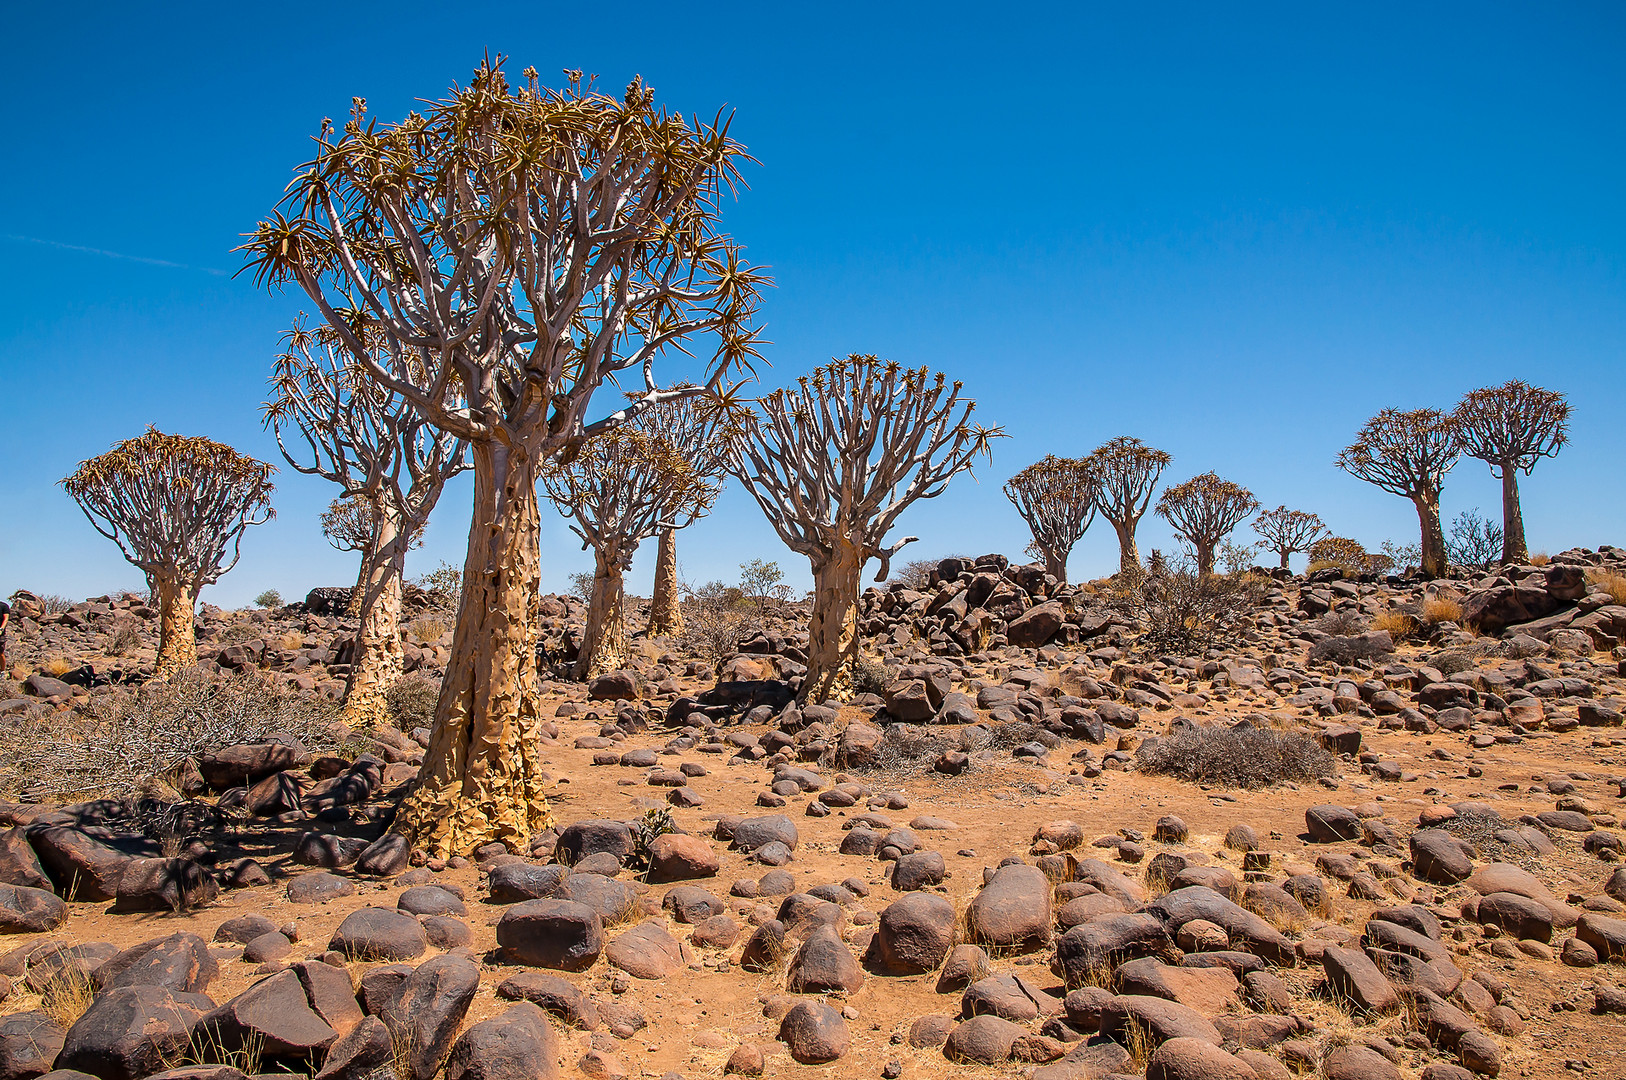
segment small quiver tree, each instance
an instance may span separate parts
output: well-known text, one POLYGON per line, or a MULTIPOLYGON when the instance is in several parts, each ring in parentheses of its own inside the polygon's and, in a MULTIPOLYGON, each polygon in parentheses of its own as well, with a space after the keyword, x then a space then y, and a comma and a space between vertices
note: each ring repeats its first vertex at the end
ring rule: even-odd
POLYGON ((722 463, 704 449, 715 428, 689 398, 651 406, 627 423, 585 440, 578 454, 553 460, 543 471, 542 481, 560 513, 572 520, 571 528, 594 554, 595 565, 586 624, 574 674, 584 679, 627 665, 628 639, 624 605, 624 577, 640 544, 651 536, 684 528, 711 508, 722 486, 720 471, 703 472, 707 457, 718 470, 722 463))
MULTIPOLYGON (((1374 571, 1373 556, 1355 539, 1329 535, 1316 540, 1308 549, 1310 561, 1308 571, 1312 573, 1323 570, 1335 569, 1349 576, 1361 576, 1374 571)), ((1392 557, 1384 556, 1392 566, 1392 557)))
POLYGON ((1461 452, 1456 424, 1450 415, 1434 409, 1398 410, 1390 408, 1373 417, 1357 433, 1356 441, 1342 451, 1336 462, 1341 469, 1384 490, 1412 500, 1420 521, 1420 563, 1424 573, 1437 578, 1446 571, 1446 555, 1443 531, 1440 520, 1440 498, 1444 474, 1454 466, 1461 452))
POLYGON ((1258 509, 1259 503, 1247 489, 1209 472, 1165 490, 1154 512, 1170 523, 1175 533, 1189 543, 1194 551, 1199 574, 1206 575, 1213 573, 1216 546, 1244 520, 1258 509))
POLYGON ((207 438, 163 434, 151 428, 143 435, 115 444, 108 452, 83 462, 62 484, 97 530, 116 543, 128 561, 143 571, 161 617, 156 677, 165 678, 197 662, 194 615, 198 592, 234 567, 239 559, 241 538, 247 527, 263 523, 275 514, 270 504, 274 467, 207 438))
MULTIPOLYGON (((400 623, 406 553, 420 537, 448 480, 468 468, 466 445, 459 437, 428 422, 405 396, 374 380, 360 360, 346 350, 350 337, 378 348, 383 337, 373 332, 345 337, 326 325, 310 330, 297 323, 284 337, 286 348, 273 365, 270 399, 261 407, 265 424, 273 428, 283 457, 294 470, 339 484, 344 496, 323 516, 323 530, 335 545, 360 551, 363 559, 348 609, 358 620, 343 713, 345 723, 364 728, 389 723, 388 690, 402 675, 404 662, 400 623)), ((462 398, 448 390, 445 406, 461 406, 462 398)))
POLYGON ((1005 493, 1028 525, 1033 537, 1033 546, 1045 561, 1046 572, 1064 584, 1066 580, 1068 556, 1094 519, 1096 480, 1085 460, 1048 456, 1014 475, 1004 486, 1005 493))
POLYGON ((1326 527, 1319 517, 1312 513, 1289 509, 1284 504, 1272 510, 1261 512, 1252 523, 1253 530, 1262 537, 1267 548, 1279 556, 1281 570, 1289 570, 1289 555, 1299 552, 1307 552, 1312 544, 1327 532, 1326 527))
POLYGON ((1540 458, 1555 455, 1567 443, 1569 406, 1563 394, 1513 380, 1502 385, 1475 390, 1467 394, 1452 414, 1464 453, 1486 463, 1503 485, 1502 563, 1507 564, 1522 562, 1528 557, 1517 476, 1521 470, 1528 476, 1540 458))
POLYGON ((884 539, 903 511, 918 500, 938 496, 955 475, 970 468, 976 456, 989 454, 991 439, 1004 433, 970 423, 975 402, 961 397, 961 383, 946 384, 944 376, 855 353, 827 364, 759 401, 760 413, 737 445, 733 469, 786 545, 809 558, 814 579, 807 672, 799 692, 800 701, 824 701, 848 689, 857 653, 855 617, 863 566, 872 557, 881 561, 877 582, 887 578, 891 556, 916 537, 906 537, 887 546, 884 539))
POLYGON ((655 105, 653 92, 636 78, 620 98, 600 93, 572 72, 564 90, 543 89, 529 69, 525 86, 511 88, 499 62, 481 64, 470 83, 393 125, 368 122, 360 99, 341 136, 323 129, 316 156, 295 179, 281 209, 261 223, 246 248, 262 282, 298 284, 375 382, 407 399, 428 422, 469 442, 473 472, 473 507, 456 630, 424 764, 392 827, 434 856, 460 854, 497 839, 520 851, 551 821, 544 789, 536 663, 540 548, 536 486, 546 462, 584 438, 613 429, 649 405, 694 391, 659 391, 653 365, 669 348, 694 348, 706 333, 716 340, 701 383, 711 389, 757 354, 752 320, 762 279, 719 225, 721 198, 734 188, 745 149, 729 135, 729 118, 688 121, 655 105), (644 389, 636 401, 589 422, 590 401, 607 378, 626 370, 642 372, 644 389), (376 331, 378 345, 362 345, 356 325, 376 331), (447 403, 453 387, 467 400, 461 407, 447 403))
MULTIPOLYGON (((726 476, 732 441, 739 437, 747 418, 742 408, 721 396, 681 398, 662 406, 666 411, 664 422, 665 439, 674 442, 694 473, 708 483, 726 476)), ((673 512, 671 522, 659 528, 655 571, 647 632, 651 636, 678 635, 684 628, 676 551, 676 533, 709 512, 716 497, 702 506, 696 503, 692 513, 673 512)))
POLYGON ((1161 473, 1173 460, 1168 453, 1148 446, 1137 439, 1121 436, 1104 443, 1085 458, 1085 464, 1096 481, 1095 504, 1101 515, 1113 525, 1120 544, 1120 573, 1137 578, 1142 572, 1135 535, 1139 523, 1147 509, 1161 473))

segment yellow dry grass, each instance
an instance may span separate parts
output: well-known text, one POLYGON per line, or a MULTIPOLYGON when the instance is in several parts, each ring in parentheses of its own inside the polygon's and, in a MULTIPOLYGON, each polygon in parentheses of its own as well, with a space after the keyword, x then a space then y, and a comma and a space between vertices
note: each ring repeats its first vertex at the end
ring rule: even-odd
POLYGON ((1457 622, 1461 620, 1463 612, 1462 605, 1458 600, 1448 597, 1434 597, 1425 601, 1423 607, 1423 621, 1431 626, 1444 622, 1457 622))
POLYGON ((1594 588, 1610 594, 1614 604, 1626 604, 1626 576, 1617 573, 1598 571, 1589 571, 1587 575, 1588 581, 1594 588))
POLYGON ((1374 617, 1371 624, 1373 631, 1387 631, 1395 641, 1410 637, 1418 628, 1416 619, 1411 615, 1397 608, 1389 608, 1374 617))

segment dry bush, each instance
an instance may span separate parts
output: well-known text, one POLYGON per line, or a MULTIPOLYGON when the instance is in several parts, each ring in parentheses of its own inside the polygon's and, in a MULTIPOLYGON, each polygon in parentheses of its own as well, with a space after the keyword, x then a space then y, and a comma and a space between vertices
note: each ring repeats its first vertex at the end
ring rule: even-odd
POLYGON ((1337 760, 1315 740, 1301 733, 1252 728, 1215 726, 1182 728, 1157 741, 1143 744, 1137 755, 1140 768, 1148 773, 1174 776, 1188 781, 1246 788, 1266 787, 1286 781, 1303 782, 1334 774, 1337 760))
POLYGON ((416 674, 408 674, 395 681, 386 692, 386 701, 394 727, 401 732, 410 732, 418 727, 432 727, 441 687, 439 682, 416 674))
POLYGON ((117 623, 111 632, 104 638, 103 651, 112 656, 131 656, 143 646, 143 639, 134 621, 126 620, 117 623))
POLYGON ((1137 621, 1144 629, 1139 645, 1180 652, 1198 652, 1228 637, 1260 603, 1264 595, 1262 580, 1252 575, 1200 574, 1191 563, 1169 564, 1154 552, 1148 566, 1136 575, 1120 575, 1121 582, 1107 599, 1108 607, 1137 621))
POLYGON ((42 672, 54 678, 58 678, 78 668, 81 664, 65 657, 57 656, 46 660, 39 666, 42 672))
POLYGON ((891 677, 885 665, 878 660, 860 654, 855 661, 853 671, 853 691, 858 694, 872 694, 882 697, 891 681, 891 677))
POLYGON ((724 663, 738 654, 740 644, 757 633, 761 627, 761 621, 756 609, 742 611, 730 603, 691 596, 682 606, 684 625, 677 642, 680 652, 711 662, 714 671, 720 671, 724 663))
POLYGON ((1316 541, 1308 551, 1310 562, 1309 573, 1335 568, 1350 576, 1360 576, 1372 571, 1370 555, 1359 541, 1345 537, 1329 536, 1316 541))
POLYGON ((435 569, 412 582, 433 607, 439 610, 456 611, 460 603, 462 588, 462 570, 443 561, 435 569))
POLYGON ((1424 601, 1422 612, 1422 618, 1425 623, 1431 626, 1446 622, 1459 622, 1463 614, 1462 604, 1456 599, 1449 597, 1432 597, 1424 601))
POLYGON ((1398 641, 1412 636, 1418 630, 1418 621, 1414 616, 1398 608, 1389 608, 1374 617, 1371 624, 1373 630, 1388 632, 1394 640, 1398 641))
POLYGON ((406 625, 404 633, 407 641, 413 644, 421 646, 437 644, 447 630, 447 625, 441 619, 430 616, 425 616, 413 620, 406 625))
POLYGON ((42 594, 39 598, 44 614, 51 615, 66 613, 74 606, 74 601, 64 596, 53 594, 42 594))
POLYGON ((1347 607, 1325 614, 1315 621, 1314 628, 1324 633, 1337 636, 1345 636, 1360 633, 1366 630, 1368 626, 1366 618, 1357 610, 1347 607))
POLYGON ((1429 664, 1448 677, 1453 674, 1473 669, 1483 650, 1479 647, 1463 647, 1447 650, 1435 655, 1429 664))
POLYGON ((1587 572, 1587 580, 1593 588, 1608 593, 1615 604, 1626 604, 1626 576, 1615 572, 1599 570, 1592 570, 1587 572))
POLYGON ((1529 564, 1538 567, 1544 567, 1550 563, 1551 559, 1548 553, 1541 551, 1530 555, 1528 559, 1529 564))
MULTIPOLYGON (((930 586, 931 577, 943 559, 914 559, 899 565, 888 580, 888 584, 900 584, 909 589, 916 591, 926 591, 930 586)), ((956 558, 966 558, 963 556, 945 556, 956 558)))
POLYGON ((37 800, 70 800, 96 796, 129 797, 149 789, 154 781, 174 778, 184 758, 234 744, 259 741, 274 733, 287 733, 314 750, 333 748, 336 705, 323 699, 304 695, 258 672, 219 677, 192 667, 165 681, 152 680, 135 691, 117 691, 93 698, 87 710, 75 714, 75 722, 63 723, 60 716, 0 723, 0 795, 37 800))

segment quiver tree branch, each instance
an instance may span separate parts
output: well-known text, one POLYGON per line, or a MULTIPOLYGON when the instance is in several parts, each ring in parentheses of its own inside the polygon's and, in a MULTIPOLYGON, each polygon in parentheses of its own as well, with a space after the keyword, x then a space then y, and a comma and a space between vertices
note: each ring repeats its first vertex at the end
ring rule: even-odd
POLYGON ((947 384, 944 376, 855 353, 832 362, 799 379, 795 387, 776 391, 759 400, 759 414, 737 445, 732 468, 787 546, 809 558, 815 582, 807 674, 798 693, 801 701, 826 701, 844 683, 856 658, 855 614, 863 565, 872 558, 882 558, 882 580, 890 559, 908 539, 888 545, 884 539, 903 511, 918 500, 937 497, 956 474, 969 469, 977 455, 989 455, 991 440, 1004 432, 970 423, 975 402, 961 397, 961 383, 947 384))
POLYGON ((231 570, 239 559, 242 534, 248 526, 261 524, 275 515, 270 503, 274 467, 207 438, 166 435, 150 427, 143 435, 116 444, 106 453, 83 462, 62 484, 97 530, 116 543, 127 560, 144 572, 161 614, 157 677, 165 678, 197 662, 193 613, 199 591, 231 570))
POLYGON ((1437 577, 1445 572, 1446 558, 1439 506, 1444 474, 1454 466, 1461 452, 1456 423, 1450 416, 1434 408, 1403 411, 1390 408, 1373 417, 1357 433, 1356 441, 1342 451, 1336 462, 1341 469, 1384 490, 1412 500, 1418 514, 1421 534, 1420 559, 1422 572, 1437 577))
POLYGON ((1068 555, 1085 533, 1096 513, 1096 478, 1085 460, 1060 458, 1048 455, 1040 461, 1022 470, 1005 483, 1004 491, 1030 528, 1035 546, 1044 558, 1047 572, 1064 584, 1068 555))
POLYGON ((540 523, 534 487, 547 461, 660 402, 723 386, 728 374, 756 357, 755 306, 764 280, 719 226, 720 202, 737 184, 745 149, 729 135, 730 117, 690 121, 655 105, 653 92, 636 78, 619 98, 601 93, 572 72, 564 90, 543 89, 528 69, 524 86, 510 87, 499 61, 481 64, 471 82, 392 125, 369 121, 361 100, 338 137, 326 126, 281 206, 257 228, 244 249, 259 282, 297 285, 378 386, 403 396, 431 425, 470 442, 475 502, 457 627, 424 766, 393 827, 436 855, 463 853, 494 839, 527 851, 530 836, 550 822, 543 786, 535 660, 540 523), (658 389, 654 362, 672 348, 705 358, 696 388, 658 389), (596 420, 588 415, 594 392, 620 371, 638 372, 643 384, 634 401, 596 420))
POLYGON ((1132 437, 1120 436, 1103 444, 1083 460, 1096 480, 1095 504, 1101 515, 1113 525, 1120 544, 1120 573, 1139 574, 1140 565, 1135 535, 1139 522, 1145 513, 1162 472, 1172 461, 1171 455, 1151 447, 1132 437))
MULTIPOLYGON (((265 424, 273 429, 283 456, 295 470, 339 484, 342 494, 323 516, 323 530, 337 546, 351 547, 364 555, 348 610, 359 618, 343 715, 346 723, 363 728, 390 723, 386 693, 404 671, 400 619, 406 553, 420 539, 447 480, 468 468, 467 443, 430 423, 400 394, 374 381, 363 361, 347 353, 342 336, 326 325, 311 330, 298 323, 284 335, 285 350, 274 363, 270 399, 261 407, 265 424)), ((378 347, 384 336, 372 331, 350 336, 378 347)), ((448 406, 457 407, 462 399, 448 390, 448 406)))
POLYGON ((1467 394, 1452 413, 1464 454, 1485 462, 1503 486, 1503 564, 1522 562, 1528 557, 1517 475, 1521 470, 1528 476, 1541 457, 1555 456, 1567 441, 1570 408, 1563 394, 1513 380, 1499 386, 1478 389, 1467 394))
POLYGON ((1215 547, 1244 520, 1259 508, 1259 503, 1247 489, 1209 472, 1165 490, 1154 512, 1169 522, 1176 534, 1188 542, 1195 551, 1199 574, 1206 575, 1213 573, 1215 547))
POLYGON ((627 665, 628 639, 624 607, 624 576, 639 545, 647 538, 687 527, 711 508, 721 490, 727 449, 737 430, 726 414, 708 404, 708 399, 678 399, 642 411, 629 422, 585 440, 576 455, 551 461, 543 470, 542 481, 560 513, 573 520, 572 527, 596 560, 593 589, 575 675, 585 679, 627 665))
POLYGON ((1299 552, 1307 552, 1312 544, 1328 531, 1318 516, 1312 513, 1288 509, 1284 504, 1272 510, 1261 512, 1252 523, 1253 530, 1262 537, 1267 547, 1279 555, 1281 570, 1289 570, 1289 555, 1299 552))

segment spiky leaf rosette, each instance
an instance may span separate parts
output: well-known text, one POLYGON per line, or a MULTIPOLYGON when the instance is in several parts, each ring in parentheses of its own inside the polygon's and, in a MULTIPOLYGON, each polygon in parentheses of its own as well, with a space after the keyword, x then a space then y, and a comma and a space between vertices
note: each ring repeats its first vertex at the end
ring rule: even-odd
POLYGON ((1065 563, 1066 555, 1086 532, 1096 513, 1095 500, 1098 482, 1087 460, 1047 456, 1016 474, 1005 484, 1004 491, 1030 528, 1035 546, 1047 559, 1054 557, 1065 563))

